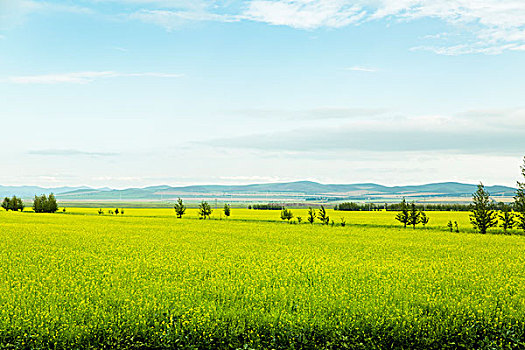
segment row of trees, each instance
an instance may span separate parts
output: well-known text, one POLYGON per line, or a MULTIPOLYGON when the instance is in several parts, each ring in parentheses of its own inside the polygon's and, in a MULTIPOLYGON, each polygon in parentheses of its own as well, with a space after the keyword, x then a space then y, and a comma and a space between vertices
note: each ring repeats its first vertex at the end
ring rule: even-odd
MULTIPOLYGON (((500 202, 496 207, 490 197, 490 193, 485 188, 482 182, 479 184, 472 198, 472 204, 468 206, 471 212, 470 217, 470 221, 474 229, 482 234, 487 233, 488 229, 500 226, 506 234, 509 229, 516 228, 525 231, 525 182, 517 181, 517 190, 512 206, 500 202)), ((399 204, 400 212, 396 215, 396 219, 404 224, 405 228, 409 225, 414 227, 421 222, 424 226, 428 222, 428 218, 424 212, 418 209, 414 202, 409 207, 406 203, 405 199, 399 204)), ((451 232, 455 229, 456 233, 460 231, 457 222, 449 221, 447 226, 451 232)), ((522 175, 525 179, 525 156, 521 168, 522 175)))
MULTIPOLYGON (((213 211, 210 206, 208 202, 202 201, 199 205, 198 210, 198 214, 200 219, 204 219, 208 218, 209 219, 213 211)), ((178 219, 182 218, 185 214, 187 209, 181 198, 178 198, 177 203, 173 206, 178 219)), ((228 217, 231 215, 231 208, 229 204, 225 204, 223 210, 225 216, 228 217)))
POLYGON ((396 215, 395 219, 403 224, 406 229, 407 226, 411 226, 415 229, 418 224, 423 224, 424 227, 429 222, 429 218, 424 211, 420 210, 416 207, 415 203, 413 202, 408 206, 404 197, 400 205, 401 211, 396 215))
MULTIPOLYGON (((108 214, 113 215, 120 215, 118 214, 124 215, 124 209, 120 209, 120 211, 117 207, 114 211, 110 209, 108 210, 108 214)), ((104 211, 100 208, 98 211, 99 216, 104 214, 104 211)))
POLYGON ((2 208, 7 211, 11 210, 12 211, 19 211, 17 210, 23 211, 25 207, 24 203, 21 198, 19 198, 15 196, 11 198, 5 197, 1 205, 2 208))
MULTIPOLYGON (((307 215, 307 221, 312 224, 316 221, 316 219, 320 220, 322 224, 327 225, 330 223, 330 219, 324 206, 322 204, 317 212, 311 207, 309 207, 307 215)), ((281 212, 281 219, 290 222, 290 220, 294 218, 294 216, 291 210, 283 208, 281 212)), ((302 217, 298 216, 297 220, 300 224, 302 221, 302 217)), ((345 226, 345 222, 343 218, 342 222, 342 226, 345 226)))

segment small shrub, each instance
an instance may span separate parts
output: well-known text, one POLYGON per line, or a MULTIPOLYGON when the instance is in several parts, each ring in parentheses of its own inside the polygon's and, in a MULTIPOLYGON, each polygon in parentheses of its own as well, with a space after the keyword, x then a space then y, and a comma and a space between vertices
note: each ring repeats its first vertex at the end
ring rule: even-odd
POLYGON ((293 215, 292 211, 285 208, 281 210, 281 216, 280 216, 283 221, 286 220, 290 221, 293 217, 293 215))

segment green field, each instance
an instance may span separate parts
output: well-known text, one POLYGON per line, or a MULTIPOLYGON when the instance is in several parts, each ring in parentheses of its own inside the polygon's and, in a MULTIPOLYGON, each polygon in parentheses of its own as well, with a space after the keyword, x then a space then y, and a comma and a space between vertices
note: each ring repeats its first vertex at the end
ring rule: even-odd
MULTIPOLYGON (((303 224, 290 225, 279 221, 279 211, 232 210, 232 218, 220 220, 218 209, 212 216, 215 220, 198 220, 196 210, 189 210, 185 219, 176 219, 172 209, 126 209, 123 216, 98 215, 93 208, 68 208, 66 213, 46 214, 0 212, 0 348, 143 348, 256 349, 427 348, 525 348, 525 235, 473 235, 467 213, 429 212, 430 222, 428 229, 402 229, 391 212, 328 212, 337 224, 344 215, 347 220, 347 227, 303 224), (446 222, 458 221, 461 233, 446 232, 446 222)), ((293 210, 294 214, 306 218, 306 210, 293 210)))

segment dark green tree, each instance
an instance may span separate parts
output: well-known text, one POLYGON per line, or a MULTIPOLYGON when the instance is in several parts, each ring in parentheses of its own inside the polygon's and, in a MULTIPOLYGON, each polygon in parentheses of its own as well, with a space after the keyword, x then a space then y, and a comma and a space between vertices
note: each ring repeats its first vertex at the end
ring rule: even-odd
MULTIPOLYGON (((516 222, 515 226, 519 229, 523 230, 525 233, 525 182, 519 182, 518 180, 517 185, 518 189, 514 198, 515 202, 514 203, 514 209, 516 212, 516 222)), ((525 179, 525 156, 523 160, 523 164, 521 167, 521 173, 525 179)))
POLYGON ((286 220, 289 222, 293 217, 293 215, 292 211, 285 208, 283 208, 281 212, 281 216, 280 216, 283 221, 286 220))
POLYGON ((52 193, 48 196, 48 200, 47 211, 49 213, 55 213, 58 209, 58 204, 55 197, 53 193, 52 193))
POLYGON ((182 199, 180 198, 178 198, 177 202, 174 206, 174 207, 177 217, 178 218, 180 219, 184 215, 186 210, 186 206, 183 203, 182 199))
POLYGON ((404 224, 404 228, 406 228, 409 221, 409 217, 410 215, 409 210, 404 197, 403 200, 400 205, 400 212, 396 215, 395 219, 401 223, 404 224))
POLYGON ((346 221, 344 217, 339 218, 341 219, 341 226, 344 227, 346 226, 346 221))
POLYGON ((229 204, 225 204, 224 207, 224 213, 227 218, 230 217, 231 213, 231 208, 229 204))
POLYGON ((1 205, 2 208, 7 211, 10 210, 9 207, 10 203, 10 199, 7 197, 5 197, 1 205))
POLYGON ((515 218, 515 216, 510 209, 508 205, 505 205, 502 212, 499 214, 499 218, 501 221, 500 227, 502 227, 504 231, 505 234, 507 234, 507 230, 513 228, 516 223, 515 218))
POLYGON ((115 212, 116 216, 117 215, 119 214, 119 210, 117 207, 114 212, 115 212))
POLYGON ((492 210, 490 210, 490 194, 485 190, 484 185, 480 183, 477 190, 473 195, 473 207, 471 211, 470 220, 474 228, 475 229, 482 234, 485 234, 489 228, 497 226, 498 221, 496 213, 492 210))
POLYGON ((202 201, 199 205, 199 216, 201 219, 205 219, 207 218, 209 219, 212 212, 212 210, 210 206, 206 201, 202 201))
POLYGON ((33 200, 33 204, 32 208, 35 213, 39 213, 43 212, 43 208, 42 197, 40 196, 35 195, 33 200))
POLYGON ((410 206, 407 224, 413 226, 413 230, 421 221, 421 213, 416 207, 415 203, 413 201, 410 206))
POLYGON ((328 217, 325 207, 322 205, 321 205, 318 211, 318 216, 317 214, 318 219, 323 223, 321 224, 328 225, 330 221, 329 215, 328 217))
POLYGON ((426 213, 422 211, 421 214, 421 218, 420 220, 424 228, 428 224, 429 220, 429 218, 426 214, 426 213))
POLYGON ((309 207, 308 211, 308 215, 307 219, 309 223, 313 224, 315 221, 316 215, 315 210, 311 207, 309 207))

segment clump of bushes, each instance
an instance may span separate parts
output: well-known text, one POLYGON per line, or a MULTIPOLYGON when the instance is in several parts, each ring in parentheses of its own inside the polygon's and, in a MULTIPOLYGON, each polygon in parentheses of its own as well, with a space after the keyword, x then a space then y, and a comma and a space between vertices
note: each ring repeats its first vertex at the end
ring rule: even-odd
POLYGON ((282 210, 286 208, 282 205, 277 203, 269 203, 267 204, 255 204, 251 206, 252 209, 259 210, 282 210))
POLYGON ((24 203, 23 203, 22 199, 15 196, 11 198, 5 197, 2 203, 1 207, 7 211, 11 210, 12 211, 19 211, 17 210, 23 211, 25 207, 24 203))

